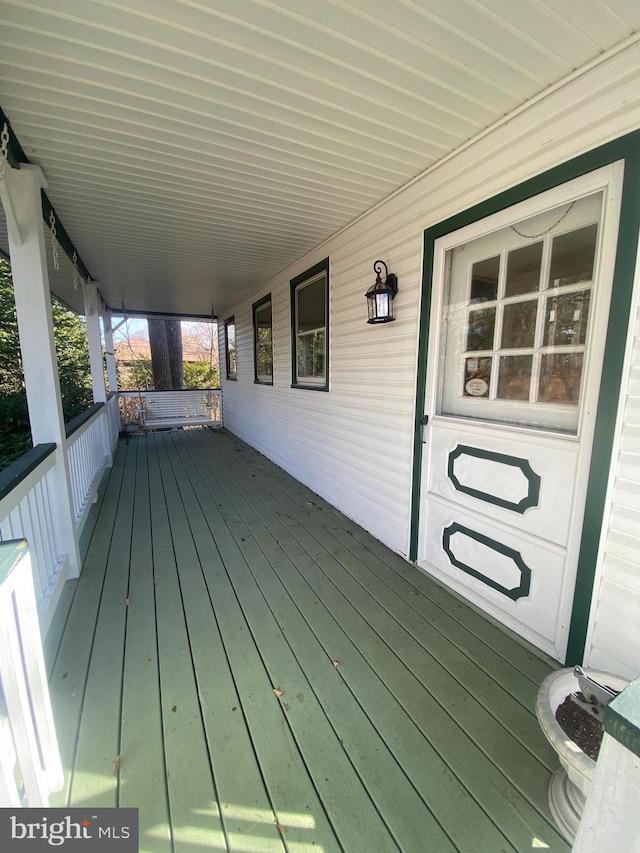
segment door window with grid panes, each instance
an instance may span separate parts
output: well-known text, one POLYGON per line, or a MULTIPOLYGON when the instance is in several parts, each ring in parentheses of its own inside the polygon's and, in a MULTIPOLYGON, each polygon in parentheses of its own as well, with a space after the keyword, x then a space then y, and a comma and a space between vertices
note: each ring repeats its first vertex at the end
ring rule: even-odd
POLYGON ((595 193, 448 250, 446 260, 448 298, 442 310, 446 334, 441 360, 441 413, 575 432, 577 428, 580 397, 584 383, 594 276, 596 266, 602 193, 595 193))

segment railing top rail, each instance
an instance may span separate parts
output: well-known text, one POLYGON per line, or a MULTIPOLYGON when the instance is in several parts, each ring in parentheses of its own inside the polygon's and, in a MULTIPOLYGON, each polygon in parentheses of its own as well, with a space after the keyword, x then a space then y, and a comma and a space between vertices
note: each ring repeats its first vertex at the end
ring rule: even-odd
POLYGON ((94 404, 66 424, 65 425, 65 430, 66 438, 69 438, 76 432, 86 423, 90 420, 104 407, 105 403, 104 402, 94 403, 94 404))
POLYGON ((13 540, 8 540, 0 543, 0 586, 4 583, 14 569, 19 563, 28 550, 28 542, 24 539, 17 539, 13 540))
POLYGON ((16 460, 0 472, 0 501, 4 498, 14 489, 36 468, 50 455, 56 450, 56 443, 48 443, 46 444, 40 444, 29 450, 16 460))

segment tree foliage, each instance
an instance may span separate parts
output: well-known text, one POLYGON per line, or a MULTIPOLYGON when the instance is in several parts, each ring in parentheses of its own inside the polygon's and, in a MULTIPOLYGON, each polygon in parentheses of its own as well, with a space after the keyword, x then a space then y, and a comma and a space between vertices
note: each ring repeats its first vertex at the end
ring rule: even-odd
MULTIPOLYGON (((31 447, 32 443, 29 421, 10 266, 6 260, 0 257, 0 470, 31 447)), ((87 336, 84 321, 53 298, 52 307, 55 340, 65 422, 70 420, 93 403, 89 365, 87 336)))
MULTIPOLYGON (((183 366, 183 388, 190 389, 218 388, 220 380, 217 366, 211 368, 209 360, 201 360, 197 361, 184 361, 183 366)), ((119 387, 123 389, 127 387, 131 390, 154 390, 154 383, 151 359, 145 358, 138 358, 124 370, 120 365, 119 368, 119 387)))
POLYGON ((184 362, 184 388, 192 389, 218 388, 220 384, 219 371, 217 366, 212 368, 208 360, 191 362, 184 362))

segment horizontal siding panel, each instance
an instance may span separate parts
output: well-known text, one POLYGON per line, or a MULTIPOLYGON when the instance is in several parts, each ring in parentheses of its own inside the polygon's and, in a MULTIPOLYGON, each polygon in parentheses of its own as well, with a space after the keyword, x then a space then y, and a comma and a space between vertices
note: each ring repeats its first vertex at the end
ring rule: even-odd
POLYGON ((627 535, 637 540, 640 553, 640 510, 629 507, 623 507, 614 503, 609 522, 609 529, 614 530, 627 535))
POLYGON ((600 607, 599 617, 603 624, 612 626, 620 624, 620 620, 624 618, 624 630, 612 631, 628 643, 640 648, 640 620, 631 618, 629 615, 627 607, 613 607, 602 600, 600 607))
POLYGON ((606 541, 606 553, 630 562, 637 558, 638 550, 638 537, 615 530, 610 529, 606 541))
MULTIPOLYGON (((436 222, 616 135, 605 119, 609 116, 621 133, 640 125, 640 92, 636 89, 640 48, 635 46, 548 96, 542 102, 514 116, 508 125, 490 132, 433 169, 271 280, 268 286, 234 308, 237 321, 251 325, 250 303, 266 292, 272 292, 275 359, 275 387, 266 389, 254 387, 250 333, 239 350, 239 381, 225 385, 225 421, 227 426, 401 554, 406 554, 409 531, 418 329, 422 273, 423 230, 436 222), (329 255, 331 288, 330 394, 291 389, 290 279, 329 255), (398 277, 399 291, 394 304, 397 322, 375 328, 366 323, 365 291, 374 283, 373 262, 380 257, 398 277)), ((640 457, 633 452, 635 432, 627 432, 617 488, 623 508, 634 491, 629 483, 640 482, 640 457)), ((612 531, 610 559, 629 559, 636 548, 635 537, 624 531, 612 531)))
MULTIPOLYGON (((611 627, 616 625, 614 620, 605 625, 601 625, 595 647, 607 655, 614 661, 618 661, 618 666, 612 671, 630 679, 637 678, 640 674, 640 645, 623 630, 618 631, 611 627)), ((589 666, 598 665, 590 659, 589 666)))
POLYGON ((640 570, 636 561, 631 562, 615 556, 609 553, 606 558, 606 571, 602 580, 602 584, 610 583, 615 584, 621 588, 630 590, 633 593, 640 593, 640 570))
MULTIPOLYGON (((627 399, 625 407, 624 416, 625 425, 640 425, 640 396, 630 395, 627 399)), ((635 449, 640 450, 640 447, 635 449)))
POLYGON ((621 450, 628 453, 634 453, 640 456, 640 424, 637 424, 625 424, 622 431, 621 440, 621 450))
POLYGON ((616 472, 618 477, 622 480, 632 483, 640 483, 640 454, 621 451, 618 458, 616 472))
POLYGON ((603 546, 599 560, 585 660, 590 666, 600 666, 630 677, 640 675, 640 569, 638 562, 640 551, 640 314, 636 287, 636 300, 631 312, 633 334, 629 343, 626 374, 623 378, 621 416, 612 465, 612 479, 603 535, 603 546))
MULTIPOLYGON (((609 564, 607 577, 603 578, 600 591, 600 604, 619 611, 618 620, 622 617, 635 621, 640 620, 640 571, 637 565, 613 558, 609 564)), ((609 620, 610 627, 623 633, 626 629, 622 623, 609 620)), ((603 624, 607 622, 606 618, 602 620, 603 624)), ((603 610, 598 615, 601 617, 603 610)))
POLYGON ((640 491, 637 481, 617 479, 615 482, 614 503, 622 507, 627 507, 640 510, 640 491))
POLYGON ((618 642, 616 635, 609 632, 603 632, 602 640, 605 644, 604 647, 594 646, 591 652, 589 665, 595 669, 616 674, 631 680, 635 679, 640 671, 640 661, 634 658, 635 651, 633 647, 622 642, 618 642))
POLYGON ((613 583, 607 581, 602 584, 600 595, 601 610, 598 617, 604 622, 613 625, 622 618, 625 620, 624 633, 630 635, 629 631, 633 630, 635 636, 640 629, 640 590, 636 581, 635 588, 621 583, 613 583))

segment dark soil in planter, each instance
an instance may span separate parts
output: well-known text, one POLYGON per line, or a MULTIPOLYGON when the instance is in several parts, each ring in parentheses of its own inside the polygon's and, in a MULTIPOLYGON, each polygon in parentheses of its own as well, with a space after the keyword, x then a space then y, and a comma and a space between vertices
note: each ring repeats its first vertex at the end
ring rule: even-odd
POLYGON ((557 708, 555 716, 558 723, 571 740, 588 756, 595 761, 597 759, 603 735, 602 723, 574 702, 568 696, 562 704, 557 708))

